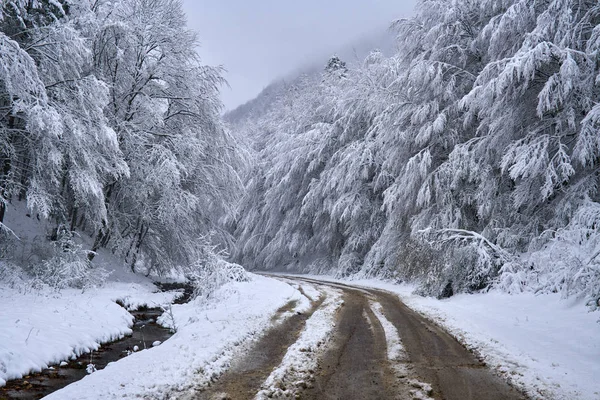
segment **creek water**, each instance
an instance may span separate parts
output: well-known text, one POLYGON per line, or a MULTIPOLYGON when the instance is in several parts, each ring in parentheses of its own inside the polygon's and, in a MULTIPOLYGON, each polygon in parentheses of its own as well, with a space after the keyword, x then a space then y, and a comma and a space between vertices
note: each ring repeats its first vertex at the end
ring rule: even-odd
MULTIPOLYGON (((0 387, 0 400, 19 399, 40 399, 45 396, 85 377, 88 373, 88 365, 92 363, 97 370, 104 369, 107 365, 131 354, 134 350, 141 351, 151 347, 154 342, 158 341, 163 342, 172 336, 173 332, 156 323, 157 319, 164 311, 160 308, 142 308, 130 312, 135 319, 132 329, 132 334, 116 341, 102 344, 98 350, 84 354, 76 359, 66 361, 66 365, 58 365, 52 366, 38 373, 33 373, 22 378, 8 381, 4 387, 0 387)), ((191 298, 192 288, 186 284, 156 284, 162 291, 184 290, 183 295, 176 300, 176 304, 186 303, 191 298)))

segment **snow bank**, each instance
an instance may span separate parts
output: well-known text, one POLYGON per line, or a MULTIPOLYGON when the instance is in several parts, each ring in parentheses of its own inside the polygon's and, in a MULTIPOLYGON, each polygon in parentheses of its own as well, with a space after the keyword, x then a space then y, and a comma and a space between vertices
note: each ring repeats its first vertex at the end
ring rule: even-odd
POLYGON ((469 348, 476 348, 484 360, 510 381, 523 388, 534 398, 564 400, 600 399, 600 384, 597 379, 600 372, 600 326, 597 322, 598 315, 587 311, 583 304, 565 301, 558 294, 536 296, 530 293, 513 295, 497 292, 491 292, 486 294, 460 295, 442 301, 431 298, 424 298, 404 293, 401 297, 411 307, 428 316, 447 328, 450 332, 469 348))
POLYGON ((130 283, 112 283, 104 288, 91 290, 82 293, 80 290, 68 289, 60 292, 48 291, 40 293, 27 293, 0 285, 0 385, 4 385, 7 380, 20 378, 33 371, 37 372, 49 366, 98 348, 100 343, 112 341, 131 333, 133 316, 114 302, 119 299, 133 308, 142 304, 153 306, 170 302, 175 295, 171 293, 152 293, 156 288, 150 284, 130 283))
POLYGON ((160 346, 135 353, 98 371, 71 385, 46 397, 50 400, 67 400, 132 398, 157 399, 183 392, 221 373, 229 364, 240 345, 268 327, 270 318, 276 310, 299 293, 289 285, 274 279, 251 275, 252 282, 236 282, 227 284, 216 292, 209 305, 196 301, 182 305, 173 305, 172 310, 178 332, 160 346))
POLYGON ((348 283, 358 286, 384 289, 398 294, 402 301, 410 307, 439 323, 469 348, 475 349, 488 364, 509 381, 525 390, 533 399, 554 400, 600 400, 600 384, 597 378, 600 373, 600 326, 597 313, 590 313, 581 300, 564 300, 557 294, 534 295, 529 293, 511 295, 494 291, 482 294, 461 294, 442 300, 414 295, 414 286, 388 283, 373 279, 345 281, 327 277, 302 275, 314 279, 348 283))

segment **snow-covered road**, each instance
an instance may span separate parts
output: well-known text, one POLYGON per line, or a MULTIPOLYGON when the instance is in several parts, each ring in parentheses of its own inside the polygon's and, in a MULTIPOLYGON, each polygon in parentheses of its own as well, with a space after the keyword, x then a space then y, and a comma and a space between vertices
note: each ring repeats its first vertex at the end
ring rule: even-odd
POLYGON ((226 372, 209 384, 196 385, 179 398, 203 400, 226 399, 246 400, 283 399, 419 399, 438 398, 468 400, 482 399, 495 400, 525 399, 522 394, 490 371, 471 353, 445 331, 404 306, 394 294, 374 289, 362 289, 338 283, 329 283, 295 277, 278 277, 296 288, 310 301, 310 308, 301 301, 284 306, 278 312, 275 321, 285 314, 291 315, 282 322, 272 325, 258 342, 251 344, 241 357, 234 360, 226 372))
MULTIPOLYGON (((163 399, 236 399, 296 398, 311 399, 343 398, 425 399, 430 397, 453 399, 522 399, 524 393, 532 399, 599 399, 597 383, 584 381, 579 377, 577 368, 591 368, 583 376, 598 367, 597 349, 587 341, 588 330, 598 326, 583 323, 574 313, 559 307, 556 313, 579 328, 571 333, 574 342, 566 341, 553 328, 544 335, 541 321, 546 310, 538 303, 538 315, 515 313, 509 304, 523 300, 491 293, 456 297, 442 301, 411 295, 411 288, 376 281, 334 282, 322 277, 267 276, 252 275, 251 282, 229 283, 220 289, 208 303, 195 301, 173 307, 172 318, 179 331, 160 346, 135 353, 50 395, 47 399, 105 399, 128 398, 163 399), (575 368, 559 378, 546 372, 565 367, 559 365, 545 365, 549 357, 573 357, 566 364, 575 368), (525 332, 538 336, 515 339, 525 332), (529 340, 536 343, 524 349, 529 340)), ((72 329, 55 332, 43 313, 33 315, 26 321, 41 330, 23 343, 12 335, 10 321, 20 327, 6 308, 0 316, 8 323, 0 326, 0 336, 16 343, 0 352, 1 373, 25 371, 23 360, 33 360, 42 365, 70 356, 78 342, 94 348, 102 337, 116 328, 129 329, 119 306, 113 314, 110 309, 120 289, 116 285, 109 290, 85 295, 67 294, 35 301, 38 307, 45 307, 72 329), (84 313, 87 323, 81 324, 79 313, 84 313), (46 348, 39 344, 40 338, 46 338, 46 348)), ((144 291, 140 285, 135 295, 128 298, 135 306, 151 299, 158 303, 167 300, 166 295, 144 291)))

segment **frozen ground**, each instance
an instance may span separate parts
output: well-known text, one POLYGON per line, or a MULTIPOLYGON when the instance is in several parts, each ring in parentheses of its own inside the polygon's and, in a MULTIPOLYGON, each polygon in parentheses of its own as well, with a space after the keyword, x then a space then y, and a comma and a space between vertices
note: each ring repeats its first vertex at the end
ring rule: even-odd
MULTIPOLYGON (((277 309, 291 300, 299 300, 302 295, 288 284, 273 279, 252 275, 252 282, 230 283, 219 289, 209 304, 202 304, 196 301, 187 304, 172 306, 177 333, 158 347, 137 352, 94 373, 46 397, 50 400, 67 400, 132 398, 159 399, 185 392, 193 386, 209 380, 218 375, 226 368, 243 344, 269 326, 270 318, 277 309)), ((167 318, 163 321, 167 324, 174 322, 167 318)))
POLYGON ((484 360, 507 379, 525 390, 532 398, 548 400, 600 400, 600 334, 599 313, 590 313, 581 301, 561 299, 559 294, 537 296, 529 293, 510 295, 493 291, 485 294, 460 294, 444 301, 412 294, 414 287, 410 285, 398 285, 377 280, 356 280, 349 282, 318 276, 306 276, 315 279, 348 283, 352 285, 384 289, 398 294, 404 303, 443 326, 468 347, 477 351, 484 360))

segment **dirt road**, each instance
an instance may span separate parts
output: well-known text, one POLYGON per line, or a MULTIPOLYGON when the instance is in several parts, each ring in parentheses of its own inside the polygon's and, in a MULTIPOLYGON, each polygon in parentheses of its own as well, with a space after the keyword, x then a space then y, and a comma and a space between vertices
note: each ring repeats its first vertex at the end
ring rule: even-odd
MULTIPOLYGON (((314 354, 316 365, 305 378, 296 383, 292 390, 279 382, 280 389, 267 395, 260 391, 272 370, 281 364, 287 349, 297 340, 309 319, 323 303, 326 290, 318 300, 313 300, 310 310, 284 319, 269 330, 215 383, 196 392, 191 398, 209 400, 238 400, 258 398, 285 398, 319 400, 392 399, 505 400, 526 399, 523 395, 496 376, 471 353, 440 327, 406 307, 394 294, 374 289, 361 289, 346 285, 328 283, 296 277, 284 277, 300 284, 309 284, 317 287, 332 286, 343 292, 343 304, 332 317, 333 329, 324 348, 314 354), (390 332, 397 332, 403 348, 402 357, 390 359, 388 349, 390 332), (376 305, 379 315, 373 312, 376 305)), ((294 308, 294 304, 289 304, 280 310, 279 316, 294 308)), ((291 367, 289 373, 298 375, 291 367)))

